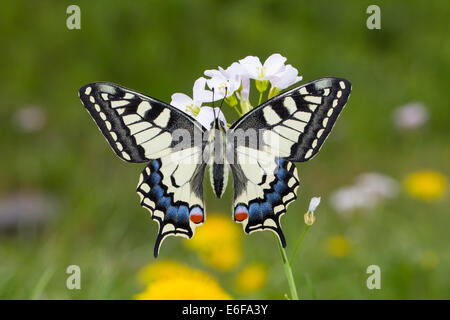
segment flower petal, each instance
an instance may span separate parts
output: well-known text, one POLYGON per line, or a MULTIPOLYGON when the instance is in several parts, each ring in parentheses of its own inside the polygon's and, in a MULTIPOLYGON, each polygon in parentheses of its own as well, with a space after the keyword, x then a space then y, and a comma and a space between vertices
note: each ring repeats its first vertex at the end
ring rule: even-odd
POLYGON ((243 67, 246 72, 248 77, 254 79, 258 79, 258 71, 262 69, 262 65, 259 58, 254 56, 248 56, 243 59, 239 60, 240 65, 243 67))
POLYGON ((183 111, 186 111, 186 107, 192 105, 193 103, 193 99, 192 99, 188 96, 186 94, 180 93, 174 93, 171 97, 172 101, 171 99, 170 105, 171 105, 183 111))
POLYGON ((233 81, 239 82, 241 78, 247 74, 246 70, 240 63, 234 62, 224 71, 228 79, 232 80, 233 81))
POLYGON ((427 108, 423 103, 417 102, 413 102, 399 107, 394 110, 393 117, 394 123, 398 129, 415 129, 420 127, 426 124, 429 119, 429 112, 427 108))
POLYGON ((282 90, 302 80, 302 79, 301 75, 299 78, 298 74, 298 70, 291 65, 287 65, 283 71, 275 75, 271 76, 269 80, 270 80, 271 84, 278 89, 282 90))
POLYGON ((211 70, 205 70, 204 73, 206 76, 213 78, 221 75, 221 72, 219 70, 213 69, 209 69, 211 70))
POLYGON ((250 82, 250 78, 247 77, 243 77, 242 80, 242 89, 240 95, 240 99, 244 100, 245 101, 249 101, 250 82))
POLYGON ((320 197, 315 197, 311 198, 308 211, 310 212, 314 212, 320 203, 321 199, 320 197))
MULTIPOLYGON (((225 70, 219 66, 219 70, 205 70, 205 75, 212 77, 207 80, 208 87, 214 90, 215 95, 214 96, 214 101, 216 101, 224 98, 226 92, 226 97, 233 95, 235 91, 239 89, 241 76, 245 71, 238 63, 234 63, 225 70)), ((213 100, 211 97, 209 101, 213 100)))
POLYGON ((196 92, 200 92, 204 90, 205 89, 206 79, 203 77, 199 77, 195 82, 193 88, 193 90, 194 96, 196 92))
POLYGON ((210 91, 206 90, 205 87, 207 80, 203 77, 199 77, 195 82, 193 88, 193 98, 194 104, 196 107, 200 107, 202 103, 212 99, 212 95, 210 91))
POLYGON ((284 67, 284 63, 286 62, 287 58, 284 57, 277 53, 273 54, 269 57, 268 57, 264 63, 264 73, 265 77, 272 76, 270 75, 275 75, 279 72, 283 71, 284 67))
POLYGON ((218 114, 218 117, 223 123, 225 126, 227 123, 225 117, 220 108, 214 108, 206 106, 205 106, 200 109, 200 111, 198 115, 197 115, 195 119, 203 125, 206 129, 210 130, 211 128, 211 124, 214 120, 215 118, 215 114, 218 114))

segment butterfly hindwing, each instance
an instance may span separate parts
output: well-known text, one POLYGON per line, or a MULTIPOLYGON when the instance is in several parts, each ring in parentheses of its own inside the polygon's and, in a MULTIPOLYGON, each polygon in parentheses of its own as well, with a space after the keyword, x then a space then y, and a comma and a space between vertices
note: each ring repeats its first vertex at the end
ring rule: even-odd
POLYGON ((179 128, 188 131, 193 140, 195 132, 200 133, 204 131, 203 127, 191 117, 185 113, 163 102, 115 84, 103 82, 97 82, 83 86, 79 91, 80 99, 117 155, 123 160, 131 162, 146 162, 170 153, 177 141, 172 141, 172 133, 179 128))
POLYGON ((346 103, 351 91, 351 84, 347 80, 338 78, 323 78, 290 90, 271 99, 242 117, 231 126, 229 130, 258 130, 263 133, 259 136, 258 148, 291 161, 298 162, 310 160, 320 149, 346 103))
POLYGON ((247 149, 243 147, 239 147, 237 151, 237 158, 241 162, 231 166, 234 182, 234 220, 243 224, 244 231, 247 233, 263 230, 271 230, 277 234, 284 247, 286 243, 281 227, 280 220, 281 216, 285 213, 289 204, 297 198, 297 191, 299 184, 296 167, 292 162, 276 157, 266 152, 247 149))
POLYGON ((152 219, 158 222, 159 228, 154 250, 155 257, 158 255, 161 243, 169 235, 182 236, 189 238, 193 236, 196 226, 200 225, 204 222, 205 216, 203 198, 203 182, 205 166, 199 159, 201 152, 200 148, 193 147, 179 152, 180 154, 174 153, 155 160, 152 160, 142 173, 140 179, 137 189, 138 194, 141 199, 141 205, 151 212, 152 219))

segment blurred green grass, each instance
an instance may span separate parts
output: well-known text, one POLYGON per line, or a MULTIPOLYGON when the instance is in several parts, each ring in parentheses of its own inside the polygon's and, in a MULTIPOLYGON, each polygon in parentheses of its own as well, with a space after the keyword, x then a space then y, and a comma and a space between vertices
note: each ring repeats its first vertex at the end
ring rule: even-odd
MULTIPOLYGON (((282 220, 290 249, 303 228, 303 214, 312 195, 322 195, 324 200, 318 211, 318 220, 308 234, 293 268, 303 298, 311 298, 305 282, 307 275, 318 298, 343 299, 397 299, 450 298, 449 262, 450 222, 448 197, 437 203, 423 203, 403 194, 394 200, 349 220, 337 215, 325 200, 332 190, 351 183, 357 174, 368 171, 383 172, 397 179, 416 169, 432 168, 448 175, 450 154, 448 122, 450 117, 448 82, 450 72, 449 5, 440 1, 380 2, 382 30, 368 30, 365 25, 367 7, 372 1, 262 1, 138 1, 132 2, 80 1, 82 30, 70 31, 65 26, 67 1, 3 1, 0 13, 1 128, 0 195, 20 190, 46 190, 63 199, 58 217, 38 232, 0 235, 0 298, 106 298, 130 298, 142 289, 135 280, 137 269, 153 260, 152 249, 157 226, 139 205, 135 188, 142 166, 125 164, 115 157, 79 101, 76 90, 86 83, 103 80, 118 83, 168 102, 173 92, 191 93, 193 82, 207 69, 225 66, 248 55, 264 58, 277 51, 287 57, 289 63, 298 68, 306 81, 329 75, 348 78, 352 83, 353 91, 347 106, 321 153, 311 162, 297 165, 301 181, 300 196, 282 220), (423 101, 429 108, 431 118, 426 128, 415 134, 402 135, 392 126, 391 113, 395 107, 411 101, 423 101), (11 120, 15 111, 27 103, 41 106, 47 113, 47 124, 42 131, 30 135, 18 131, 11 120), (352 244, 351 254, 341 260, 330 256, 323 247, 327 237, 344 234, 352 244), (67 291, 65 268, 75 263, 82 268, 82 290, 67 291), (366 268, 373 263, 382 268, 382 290, 366 289, 366 268), (423 251, 434 251, 439 257, 439 264, 432 271, 421 268, 418 258, 423 251), (40 281, 45 282, 42 289, 35 290, 40 281)), ((229 275, 210 270, 236 298, 282 298, 287 289, 277 246, 271 233, 257 233, 244 238, 244 261, 261 261, 270 267, 267 287, 255 295, 234 294, 229 275)), ((186 250, 179 238, 170 238, 163 245, 160 258, 174 258, 205 270, 195 254, 186 250)), ((209 214, 230 214, 232 189, 229 185, 224 199, 215 199, 206 180, 206 203, 209 214)))

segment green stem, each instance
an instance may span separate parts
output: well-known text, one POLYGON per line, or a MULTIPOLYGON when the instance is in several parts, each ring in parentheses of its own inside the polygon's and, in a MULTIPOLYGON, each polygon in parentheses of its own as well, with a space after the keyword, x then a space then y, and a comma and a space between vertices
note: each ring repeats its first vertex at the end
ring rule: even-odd
POLYGON ((33 300, 42 299, 42 294, 54 273, 54 269, 52 268, 47 268, 43 273, 32 292, 31 297, 30 299, 33 300))
POLYGON ((286 276, 288 282, 292 300, 299 300, 297 290, 294 279, 291 267, 288 260, 286 251, 282 246, 281 242, 277 236, 276 239, 277 237, 279 247, 283 262, 285 272, 286 276))
POLYGON ((242 112, 239 110, 238 105, 235 105, 234 108, 236 112, 237 112, 239 116, 242 116, 242 112))
POLYGON ((305 274, 305 279, 307 287, 308 286, 312 300, 316 300, 316 295, 310 278, 308 274, 305 274))
POLYGON ((237 100, 237 101, 241 101, 235 105, 234 108, 237 113, 238 113, 239 117, 241 117, 244 113, 243 106, 242 108, 242 103, 240 95, 239 96, 237 92, 235 92, 235 96, 237 100))
POLYGON ((311 226, 307 225, 306 226, 303 231, 299 238, 293 251, 291 257, 289 261, 289 265, 292 266, 293 261, 297 251, 305 236, 310 227, 311 226))
POLYGON ((259 106, 261 104, 263 96, 263 92, 260 92, 258 104, 259 106))

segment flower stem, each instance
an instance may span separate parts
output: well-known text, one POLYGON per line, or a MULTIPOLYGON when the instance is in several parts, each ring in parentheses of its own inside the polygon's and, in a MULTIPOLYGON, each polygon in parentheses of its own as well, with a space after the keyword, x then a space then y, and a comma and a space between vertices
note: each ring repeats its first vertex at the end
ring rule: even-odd
POLYGON ((299 300, 297 290, 294 279, 291 266, 287 257, 287 255, 286 251, 283 247, 278 237, 274 236, 277 238, 279 247, 283 262, 285 272, 286 276, 288 282, 292 300, 299 300))
POLYGON ((306 225, 306 226, 303 231, 299 238, 293 251, 291 257, 289 261, 289 266, 292 266, 293 261, 297 251, 305 236, 310 227, 310 225, 306 225))
POLYGON ((50 281, 54 273, 54 269, 52 268, 47 268, 43 273, 39 280, 38 280, 37 284, 32 292, 30 299, 33 300, 41 299, 42 297, 41 295, 50 281))
POLYGON ((258 104, 259 106, 261 104, 263 96, 263 92, 260 92, 258 104))
POLYGON ((241 117, 243 113, 241 113, 243 112, 239 110, 238 105, 235 105, 234 108, 237 113, 238 113, 239 117, 241 117))

